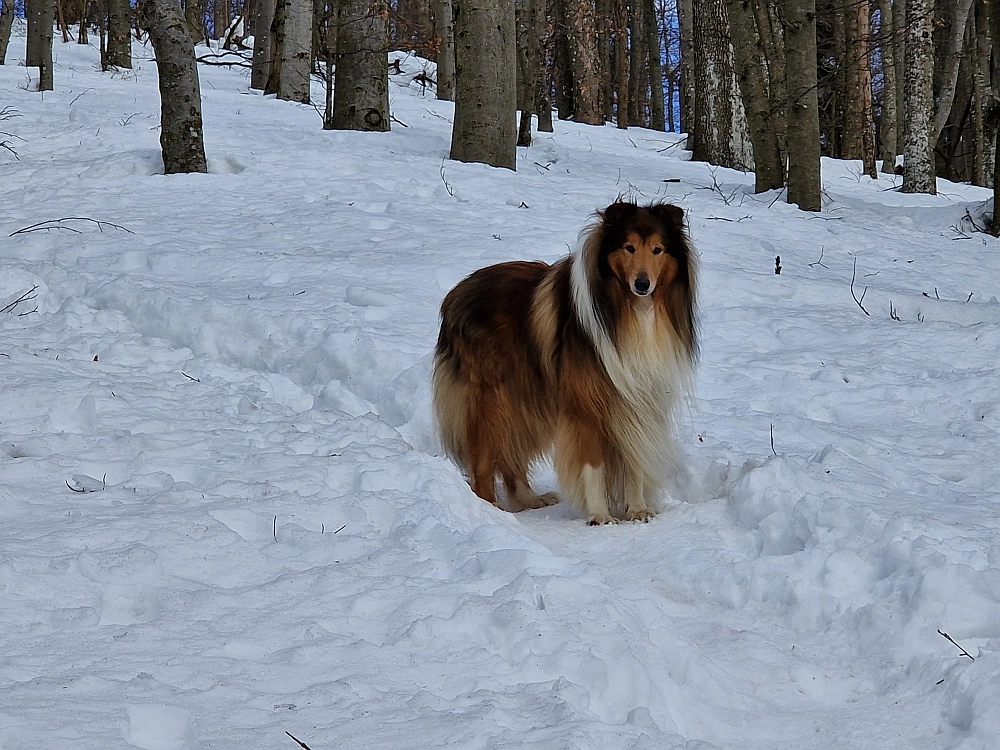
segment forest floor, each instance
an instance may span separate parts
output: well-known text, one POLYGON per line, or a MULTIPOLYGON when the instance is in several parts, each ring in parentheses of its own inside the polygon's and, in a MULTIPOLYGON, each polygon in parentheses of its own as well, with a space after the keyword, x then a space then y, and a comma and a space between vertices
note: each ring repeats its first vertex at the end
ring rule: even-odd
POLYGON ((517 154, 517 172, 447 161, 453 107, 412 81, 421 61, 406 57, 391 83, 392 133, 323 132, 317 110, 250 92, 245 69, 201 67, 209 174, 164 176, 159 156, 157 79, 148 50, 135 45, 135 70, 101 73, 96 47, 55 43, 55 92, 34 93, 17 35, 0 74, 1 131, 18 156, 0 151, 0 748, 45 750, 298 748, 287 732, 314 750, 381 748, 800 750, 985 750, 1000 747, 1000 240, 973 231, 988 191, 941 181, 937 197, 900 194, 898 177, 862 177, 859 163, 824 160, 824 212, 803 214, 775 193, 753 195, 753 176, 691 162, 678 135, 561 123, 517 154), (438 447, 430 417, 428 377, 441 297, 478 266, 513 259, 554 260, 569 251, 593 211, 622 195, 684 206, 700 261, 701 354, 695 389, 677 431, 683 466, 653 523, 592 528, 567 504, 512 516, 479 501, 438 447))

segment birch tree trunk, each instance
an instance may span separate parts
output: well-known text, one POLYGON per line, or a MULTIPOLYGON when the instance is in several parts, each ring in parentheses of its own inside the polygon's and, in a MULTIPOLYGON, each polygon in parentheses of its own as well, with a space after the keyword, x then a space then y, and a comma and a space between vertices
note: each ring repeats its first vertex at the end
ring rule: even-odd
POLYGON ((759 193, 784 187, 784 166, 779 145, 776 113, 772 109, 771 97, 769 93, 768 66, 762 39, 751 4, 762 0, 727 0, 735 58, 737 77, 748 122, 755 169, 755 192, 759 193))
POLYGON ((160 141, 165 174, 199 172, 208 172, 203 142, 201 103, 198 73, 190 27, 175 0, 142 0, 140 10, 143 27, 147 30, 155 52, 161 104, 160 141))
POLYGON ((881 172, 889 174, 894 173, 897 150, 897 86, 896 77, 893 8, 891 0, 877 0, 880 16, 880 44, 883 79, 883 91, 882 114, 880 126, 881 155, 882 161, 881 172))
POLYGON ((0 65, 5 64, 5 60, 7 49, 9 43, 14 15, 14 4, 13 0, 0 0, 0 65))
POLYGON ((963 43, 969 15, 973 0, 952 0, 945 5, 947 22, 944 30, 946 35, 942 45, 942 54, 939 60, 934 60, 934 89, 937 93, 935 110, 933 116, 932 143, 936 143, 948 120, 954 102, 960 64, 963 57, 963 43))
POLYGON ((604 125, 601 97, 601 74, 597 51, 596 24, 593 0, 565 0, 567 30, 573 83, 574 121, 591 125, 604 125))
POLYGON ((257 0, 255 20, 254 46, 250 87, 259 90, 264 90, 270 75, 270 71, 273 60, 273 42, 271 32, 276 6, 276 0, 257 0))
POLYGON ((437 0, 435 7, 435 30, 437 45, 437 98, 443 100, 454 100, 455 72, 455 53, 454 30, 452 0, 437 0))
POLYGON ((55 13, 55 0, 27 0, 25 8, 27 22, 26 67, 39 67, 39 82, 38 91, 53 91, 52 48, 53 24, 55 13))
POLYGON ((108 65, 120 68, 132 68, 131 53, 131 26, 132 14, 129 0, 106 0, 108 9, 108 29, 107 48, 106 52, 108 65))
POLYGON ((333 123, 335 129, 371 131, 390 131, 390 119, 388 95, 388 3, 383 0, 340 0, 338 10, 338 28, 333 123))
POLYGON ((312 68, 313 26, 313 0, 282 0, 284 7, 284 20, 282 34, 280 75, 277 90, 277 97, 283 100, 310 103, 310 76, 312 68))
POLYGON ((933 7, 931 0, 908 0, 906 8, 907 18, 907 32, 905 52, 904 105, 904 155, 902 192, 936 194, 936 181, 933 148, 936 139, 932 140, 933 120, 935 111, 933 93, 933 39, 932 35, 933 7))
POLYGON ((753 169, 753 156, 745 113, 735 74, 728 15, 724 0, 696 0, 693 19, 696 87, 693 159, 746 171, 753 169))
POLYGON ((450 158, 458 161, 483 163, 512 170, 516 168, 516 93, 512 73, 515 67, 514 10, 512 0, 460 0, 456 8, 455 27, 456 51, 456 99, 450 158))
POLYGON ((784 0, 786 87, 788 97, 787 122, 788 182, 787 201, 807 211, 818 211, 822 210, 820 144, 817 87, 815 0, 784 0))

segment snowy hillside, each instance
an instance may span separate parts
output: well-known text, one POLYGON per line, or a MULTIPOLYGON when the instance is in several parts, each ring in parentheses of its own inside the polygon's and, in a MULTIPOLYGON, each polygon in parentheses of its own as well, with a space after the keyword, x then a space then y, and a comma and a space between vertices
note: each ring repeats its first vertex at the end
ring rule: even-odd
MULTIPOLYGON (((21 115, 0 123, 17 155, 0 153, 0 749, 297 750, 287 732, 312 748, 468 748, 562 750, 990 749, 1000 747, 1000 362, 1000 242, 967 230, 987 191, 941 182, 938 197, 903 195, 861 176, 857 163, 825 162, 826 211, 815 217, 752 190, 752 176, 689 162, 677 135, 562 123, 518 154, 517 173, 446 161, 452 108, 408 80, 420 68, 409 58, 391 88, 393 131, 384 135, 322 131, 316 110, 251 93, 242 70, 202 68, 209 175, 159 176, 156 68, 138 46, 135 72, 100 73, 96 48, 56 43, 55 92, 31 93, 24 67, 0 66, 0 108, 21 115), (464 274, 498 260, 559 258, 593 211, 622 194, 684 206, 700 259, 702 353, 695 391, 677 436, 687 469, 652 523, 591 528, 566 505, 510 516, 476 498, 455 466, 439 455, 430 417, 428 374, 440 299, 464 274)), ((7 61, 23 58, 23 38, 13 39, 7 61)))

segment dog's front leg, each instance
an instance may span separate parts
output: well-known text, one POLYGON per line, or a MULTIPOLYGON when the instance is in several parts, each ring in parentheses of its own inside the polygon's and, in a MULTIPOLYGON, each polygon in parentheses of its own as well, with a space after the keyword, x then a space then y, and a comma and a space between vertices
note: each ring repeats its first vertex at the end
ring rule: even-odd
POLYGON ((602 465, 598 466, 584 465, 580 471, 579 491, 584 511, 589 525, 603 525, 619 522, 611 514, 609 509, 605 476, 606 468, 602 465))

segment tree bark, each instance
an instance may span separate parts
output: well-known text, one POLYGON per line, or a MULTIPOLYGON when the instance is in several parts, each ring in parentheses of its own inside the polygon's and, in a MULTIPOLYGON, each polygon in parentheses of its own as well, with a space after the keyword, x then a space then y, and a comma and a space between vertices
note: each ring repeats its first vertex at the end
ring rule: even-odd
POLYGON ((537 131, 550 133, 554 131, 553 123, 551 93, 553 88, 552 75, 553 41, 551 32, 550 13, 553 4, 552 0, 536 0, 537 5, 536 18, 536 35, 539 40, 539 83, 537 91, 536 107, 538 114, 537 131))
POLYGON ((735 74, 728 15, 724 0, 700 0, 695 5, 693 18, 696 85, 694 141, 693 159, 745 171, 753 169, 753 157, 746 117, 735 74))
POLYGON ((817 87, 815 0, 784 0, 786 87, 788 97, 787 120, 788 182, 787 201, 806 211, 818 211, 822 210, 820 144, 817 87))
POLYGON ((5 58, 11 34, 12 24, 14 16, 14 4, 13 0, 0 0, 0 65, 5 64, 5 58))
POLYGON ((536 106, 538 74, 540 66, 538 50, 540 40, 536 39, 536 0, 516 0, 516 34, 518 105, 520 115, 517 139, 517 146, 527 147, 531 145, 531 120, 536 106))
POLYGON ((516 169, 516 92, 511 73, 515 68, 514 11, 513 0, 460 0, 455 19, 456 57, 456 99, 450 158, 466 162, 481 162, 492 166, 516 169))
POLYGON ((600 102, 603 122, 609 122, 613 120, 614 114, 614 106, 611 81, 613 67, 611 49, 611 44, 614 14, 612 7, 614 0, 596 0, 595 6, 596 10, 595 21, 597 29, 596 39, 598 67, 600 75, 600 102))
POLYGON ((38 91, 46 91, 53 90, 52 49, 53 26, 55 11, 55 0, 27 0, 25 9, 27 21, 26 67, 39 67, 39 84, 38 91))
POLYGON ((264 90, 270 75, 270 71, 274 57, 273 42, 271 30, 276 8, 276 0, 257 0, 255 24, 254 46, 250 87, 259 90, 264 90))
POLYGON ((647 126, 648 78, 648 55, 647 44, 648 36, 645 30, 645 18, 642 1, 630 2, 629 27, 629 65, 630 69, 629 84, 629 104, 628 117, 630 124, 642 127, 647 126))
POLYGON ((283 5, 280 53, 281 53, 280 72, 277 84, 277 98, 288 101, 310 103, 310 76, 312 68, 313 6, 313 0, 279 0, 283 5))
POLYGON ((883 84, 882 116, 880 126, 881 155, 882 161, 881 172, 889 174, 894 173, 897 150, 897 86, 896 77, 893 8, 891 0, 878 0, 880 16, 880 42, 883 84))
POLYGON ((728 0, 727 4, 729 13, 737 76, 749 127, 755 171, 755 192, 759 193, 784 187, 784 165, 782 160, 777 129, 777 119, 773 111, 768 86, 768 66, 761 35, 757 26, 757 18, 750 3, 762 0, 728 0))
POLYGON ((204 150, 200 90, 197 66, 190 27, 174 0, 142 0, 140 16, 144 27, 148 32, 155 52, 161 104, 161 126, 160 141, 165 174, 199 172, 207 172, 207 164, 204 150))
POLYGON ((972 0, 953 0, 940 6, 946 11, 946 19, 942 29, 945 34, 941 47, 942 54, 939 59, 933 60, 934 76, 934 90, 937 94, 933 101, 936 105, 934 111, 931 135, 932 143, 936 143, 949 118, 954 101, 959 72, 959 68, 963 55, 963 43, 970 10, 972 6, 972 0))
POLYGON ((907 34, 905 51, 904 106, 904 155, 902 192, 936 194, 936 181, 932 134, 934 113, 933 82, 933 39, 932 35, 933 7, 931 0, 907 0, 907 34))
POLYGON ((906 12, 906 0, 893 0, 893 22, 895 37, 894 59, 896 71, 896 92, 897 134, 896 138, 897 150, 897 156, 902 150, 901 146, 904 140, 904 128, 903 115, 905 108, 904 84, 905 80, 906 12))
POLYGON ((604 125, 603 110, 601 100, 601 79, 600 62, 597 54, 595 10, 592 0, 564 0, 567 16, 566 21, 573 83, 574 121, 591 125, 604 125))
POLYGON ((558 118, 562 120, 573 119, 575 108, 573 98, 573 78, 569 38, 567 31, 566 6, 567 0, 552 0, 553 46, 553 74, 556 106, 558 118))
POLYGON ((455 45, 452 0, 436 0, 435 13, 435 30, 437 45, 437 98, 443 100, 454 100, 455 74, 455 45))
POLYGON ((383 0, 341 0, 338 9, 338 35, 333 124, 336 130, 390 131, 390 119, 388 95, 388 4, 383 0))
MULTIPOLYGON (((185 0, 185 18, 193 41, 195 45, 204 42, 206 38, 204 16, 203 0, 185 0)), ((112 0, 104 0, 109 3, 112 0)))
POLYGON ((680 128, 688 134, 689 140, 687 148, 692 149, 695 138, 695 119, 696 99, 695 76, 694 69, 695 61, 693 17, 693 0, 676 0, 679 33, 681 74, 680 83, 681 92, 680 99, 680 128))
POLYGON ((647 23, 647 50, 649 57, 650 100, 650 116, 649 127, 654 130, 665 131, 663 79, 659 27, 657 20, 654 0, 644 0, 645 12, 647 23))
POLYGON ((229 27, 231 11, 230 9, 229 0, 214 0, 213 5, 213 38, 216 40, 224 39, 229 27))
POLYGON ((119 68, 132 68, 131 53, 131 28, 132 14, 129 0, 106 0, 108 9, 107 64, 119 68))
POLYGON ((626 129, 629 125, 630 60, 628 45, 628 0, 615 0, 615 76, 617 95, 617 128, 626 129))

